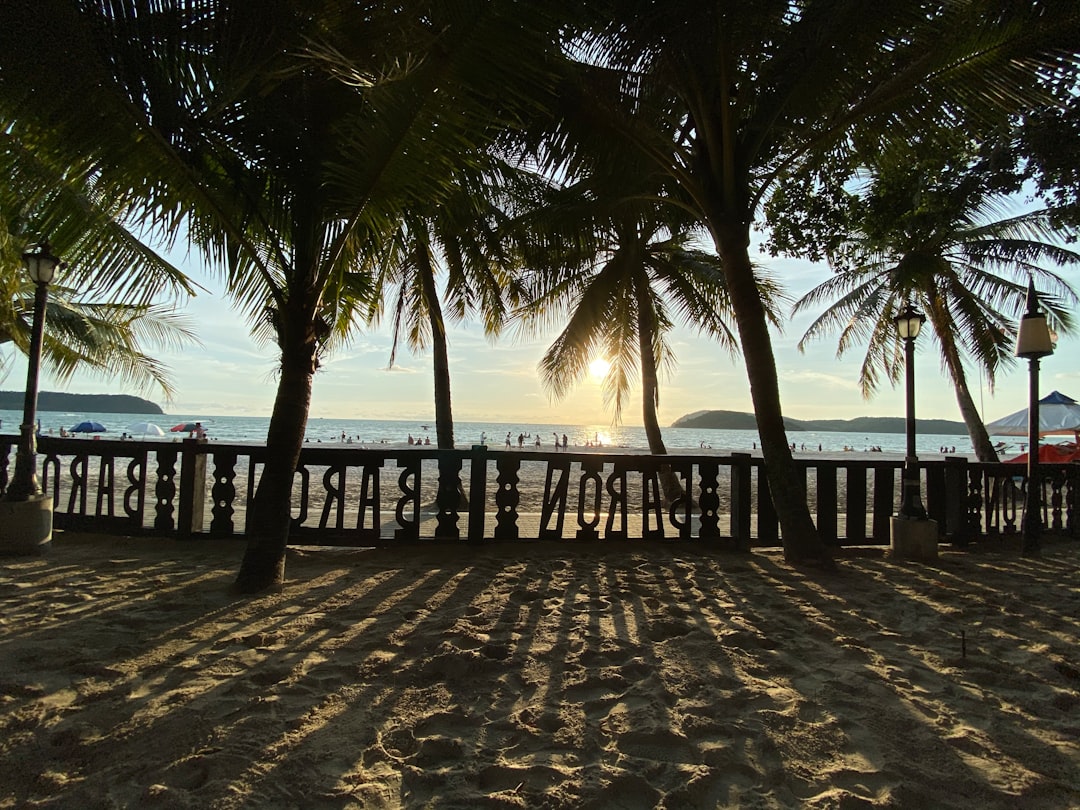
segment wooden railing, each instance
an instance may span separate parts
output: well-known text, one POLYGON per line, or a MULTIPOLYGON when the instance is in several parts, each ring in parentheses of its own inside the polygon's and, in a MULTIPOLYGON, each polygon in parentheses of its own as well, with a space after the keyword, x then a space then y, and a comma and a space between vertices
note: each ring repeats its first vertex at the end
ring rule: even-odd
MULTIPOLYGON (((307 446, 303 449, 293 491, 291 544, 303 545, 374 546, 416 542, 647 540, 699 541, 737 549, 779 546, 780 531, 761 460, 745 454, 661 456, 591 452, 494 451, 486 447, 450 451, 343 445, 307 446)), ((44 490, 53 497, 55 528, 115 534, 174 537, 243 538, 254 492, 266 458, 265 446, 188 440, 173 442, 43 437, 38 442, 39 472, 44 490)), ((854 454, 844 459, 799 459, 812 515, 823 538, 831 545, 880 545, 889 543, 889 521, 898 506, 901 461, 854 454)), ((924 502, 944 541, 962 545, 982 537, 1017 533, 1022 524, 1027 468, 1017 464, 981 464, 961 458, 921 461, 924 502)), ((1042 465, 1043 523, 1047 531, 1077 536, 1080 464, 1042 465)), ((0 494, 7 489, 17 436, 0 435, 0 494)))

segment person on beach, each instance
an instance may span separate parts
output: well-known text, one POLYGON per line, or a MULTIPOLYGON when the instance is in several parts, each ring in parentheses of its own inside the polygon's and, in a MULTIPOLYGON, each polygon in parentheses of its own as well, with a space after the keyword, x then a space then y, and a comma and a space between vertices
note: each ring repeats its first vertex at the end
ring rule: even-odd
POLYGON ((201 424, 201 422, 196 422, 195 427, 192 433, 195 439, 201 441, 206 439, 207 435, 206 431, 201 424))
POLYGON ((482 445, 486 445, 487 438, 486 431, 482 431, 480 438, 480 444, 482 445))
POLYGON ((506 435, 505 441, 505 445, 507 448, 511 448, 512 444, 511 439, 511 433, 508 431, 506 435))
POLYGON ((560 444, 558 434, 553 432, 554 440, 554 446, 556 451, 558 451, 560 444))
POLYGON ((541 440, 539 436, 539 434, 537 434, 535 440, 535 446, 538 451, 541 447, 541 440))
POLYGON ((562 446, 563 450, 566 450, 568 446, 568 439, 566 434, 564 433, 562 437, 562 446))
POLYGON ((525 438, 524 433, 519 433, 518 439, 518 443, 519 449, 523 449, 525 438))

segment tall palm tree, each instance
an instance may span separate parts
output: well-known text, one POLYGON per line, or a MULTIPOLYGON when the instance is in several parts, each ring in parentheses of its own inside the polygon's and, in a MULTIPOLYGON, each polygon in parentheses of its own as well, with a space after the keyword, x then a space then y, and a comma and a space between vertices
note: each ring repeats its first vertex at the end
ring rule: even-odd
MULTIPOLYGON (((670 203, 641 197, 622 197, 610 182, 595 188, 589 180, 549 194, 545 205, 527 216, 525 262, 532 269, 525 274, 526 299, 518 314, 528 331, 545 332, 557 324, 563 327, 539 364, 543 384, 554 398, 559 400, 590 374, 590 364, 599 356, 610 362, 603 383, 604 405, 612 409, 614 422, 619 422, 629 394, 639 379, 642 390, 642 419, 651 453, 667 454, 657 416, 660 376, 676 360, 665 338, 678 320, 700 330, 733 355, 737 350, 737 342, 728 320, 731 311, 718 256, 691 246, 696 236, 687 224, 685 213, 670 203)), ((770 297, 775 291, 768 279, 761 280, 770 297)))
MULTIPOLYGON (((479 316, 488 338, 497 338, 518 295, 517 275, 521 262, 504 233, 508 202, 505 191, 500 191, 493 174, 464 170, 437 206, 427 209, 417 206, 403 215, 396 236, 388 241, 373 285, 383 292, 368 316, 373 323, 383 316, 386 296, 393 298, 390 308, 393 327, 393 342, 389 365, 393 365, 402 339, 415 353, 432 348, 437 446, 443 450, 455 447, 446 323, 479 316), (446 274, 440 295, 440 269, 446 274)), ((496 166, 500 173, 508 168, 496 166)))
POLYGON ((123 199, 139 199, 146 217, 187 225, 189 236, 228 275, 228 289, 256 327, 272 337, 281 358, 277 392, 267 436, 267 458, 249 514, 250 540, 236 582, 242 592, 280 585, 291 520, 291 491, 310 404, 312 377, 335 334, 342 338, 365 304, 364 272, 410 206, 437 204, 463 161, 523 117, 549 84, 556 22, 546 8, 502 0, 472 4, 349 2, 342 0, 277 0, 256 4, 179 0, 108 0, 89 6, 57 1, 40 10, 24 3, 4 4, 0 28, 0 111, 4 123, 26 128, 123 199), (50 61, 39 58, 54 45, 50 61))
MULTIPOLYGON (((1034 277, 1045 296, 1042 303, 1060 332, 1072 329, 1071 311, 1079 300, 1074 290, 1051 266, 1080 265, 1080 254, 1063 246, 1069 234, 1053 226, 1051 211, 1041 210, 1017 213, 986 162, 966 160, 962 151, 934 149, 934 144, 915 142, 914 149, 904 148, 885 154, 871 165, 871 180, 845 202, 844 237, 828 251, 838 273, 804 295, 794 306, 794 312, 829 305, 807 330, 798 347, 839 329, 838 357, 857 345, 867 345, 859 376, 864 398, 874 394, 882 377, 894 384, 902 378, 904 363, 892 318, 910 302, 925 310, 977 457, 982 461, 999 460, 968 386, 964 357, 970 358, 985 374, 992 388, 999 368, 1013 363, 1014 322, 1026 304, 1027 280, 1034 277)), ((1010 190, 1014 183, 1006 177, 1003 187, 1010 190)))
POLYGON ((933 4, 902 0, 878 7, 870 20, 859 5, 839 0, 775 3, 621 1, 588 5, 595 19, 569 32, 576 37, 568 48, 588 78, 565 97, 561 132, 574 130, 574 139, 601 148, 604 140, 624 139, 634 144, 683 191, 687 206, 709 230, 721 260, 746 365, 771 493, 781 526, 786 558, 793 561, 829 558, 812 522, 803 485, 787 442, 766 308, 762 303, 749 253, 750 232, 764 202, 793 172, 856 146, 909 137, 931 120, 951 119, 980 126, 999 123, 1004 114, 1039 99, 1038 84, 1048 73, 1075 73, 1080 53, 1080 14, 1072 3, 1053 2, 985 8, 983 3, 933 4))
MULTIPOLYGON (((534 332, 558 323, 565 324, 539 363, 542 383, 557 401, 590 373, 590 363, 600 356, 610 363, 603 382, 604 405, 612 409, 614 422, 620 422, 625 402, 635 383, 640 379, 642 420, 651 454, 667 455, 657 414, 662 370, 673 365, 676 360, 666 338, 677 319, 698 329, 734 355, 738 345, 727 321, 730 310, 722 270, 716 255, 690 246, 691 235, 663 220, 654 209, 651 217, 640 218, 622 211, 604 221, 596 218, 595 209, 609 207, 593 203, 594 216, 581 216, 576 206, 568 209, 575 227, 591 230, 584 242, 593 246, 588 254, 560 269, 542 265, 528 276, 528 300, 520 314, 534 332)), ((684 493, 676 476, 665 470, 661 478, 666 498, 673 501, 684 493)))

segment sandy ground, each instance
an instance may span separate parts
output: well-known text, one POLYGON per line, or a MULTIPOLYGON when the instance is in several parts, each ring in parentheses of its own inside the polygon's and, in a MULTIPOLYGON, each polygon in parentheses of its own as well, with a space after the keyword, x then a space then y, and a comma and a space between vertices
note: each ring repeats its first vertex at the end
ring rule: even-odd
POLYGON ((878 552, 848 552, 835 573, 793 571, 777 554, 729 555, 681 546, 624 544, 290 552, 288 588, 264 597, 233 597, 228 592, 242 549, 236 545, 58 535, 48 558, 0 560, 0 807, 311 808, 383 807, 674 808, 754 807, 1061 808, 1080 806, 1080 542, 1047 541, 1041 559, 1020 558, 1015 540, 964 553, 944 550, 938 564, 899 563, 878 552))

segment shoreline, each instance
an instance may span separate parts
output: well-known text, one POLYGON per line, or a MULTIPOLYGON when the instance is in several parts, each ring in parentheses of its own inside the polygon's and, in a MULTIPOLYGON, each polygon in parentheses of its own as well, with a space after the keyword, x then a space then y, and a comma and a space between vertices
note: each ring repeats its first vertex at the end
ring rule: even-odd
MULTIPOLYGON (((649 449, 619 445, 570 445, 564 450, 542 444, 539 449, 526 443, 523 448, 485 444, 487 452, 493 456, 502 453, 588 454, 593 455, 650 455, 649 449)), ((882 460, 903 461, 906 455, 903 451, 869 449, 871 448, 841 450, 825 448, 821 450, 799 447, 791 453, 795 459, 834 461, 882 460)), ((335 441, 305 440, 302 448, 325 450, 374 450, 390 452, 437 451, 436 445, 409 444, 405 441, 335 441)), ((667 455, 682 456, 726 457, 735 454, 745 454, 757 459, 763 459, 761 447, 703 446, 667 446, 667 455)), ((151 445, 181 443, 187 438, 171 437, 127 437, 109 434, 67 436, 62 439, 81 442, 98 440, 139 442, 151 445)), ((943 460, 947 458, 963 458, 973 461, 977 460, 974 452, 949 451, 945 452, 919 452, 918 460, 943 460)), ((243 447, 266 447, 265 440, 226 440, 210 435, 206 442, 212 447, 218 445, 233 445, 243 447)), ((470 451, 480 445, 458 442, 453 449, 462 452, 470 451)), ((58 435, 42 434, 54 439, 62 440, 58 435)))

